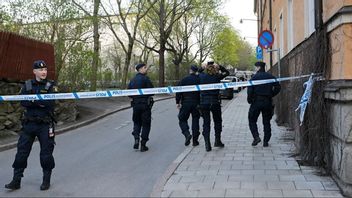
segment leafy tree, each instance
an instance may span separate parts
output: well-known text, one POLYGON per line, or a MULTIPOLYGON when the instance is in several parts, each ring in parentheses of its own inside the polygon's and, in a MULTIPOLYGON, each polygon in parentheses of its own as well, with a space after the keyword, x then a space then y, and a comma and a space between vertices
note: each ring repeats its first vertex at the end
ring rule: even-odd
POLYGON ((238 51, 239 61, 237 66, 236 67, 237 69, 244 70, 251 70, 253 66, 256 61, 255 52, 254 48, 248 42, 244 40, 241 40, 241 43, 240 48, 238 51))
POLYGON ((223 26, 223 23, 226 23, 226 18, 222 17, 218 11, 218 9, 222 2, 217 0, 194 0, 192 3, 191 9, 182 16, 175 24, 171 34, 167 42, 168 51, 172 53, 173 58, 171 64, 175 64, 174 77, 176 79, 180 79, 180 74, 181 64, 188 65, 186 68, 181 68, 186 71, 188 71, 187 67, 198 57, 199 59, 199 65, 205 60, 211 51, 214 43, 216 32, 221 30, 223 26))
POLYGON ((203 63, 208 57, 211 53, 214 47, 215 43, 216 35, 226 27, 228 23, 228 19, 219 13, 218 8, 222 5, 223 1, 211 0, 207 0, 207 4, 202 1, 198 2, 202 5, 198 8, 200 9, 195 10, 194 19, 196 21, 197 25, 195 29, 194 33, 196 40, 196 49, 195 56, 198 60, 199 65, 203 63))
POLYGON ((228 26, 221 31, 217 33, 212 53, 212 57, 214 60, 216 62, 223 65, 229 65, 234 66, 238 64, 239 62, 239 57, 238 52, 241 46, 241 43, 240 38, 238 34, 232 27, 228 26))
POLYGON ((16 27, 14 23, 15 23, 12 18, 6 10, 5 7, 0 7, 0 30, 9 31, 15 32, 19 30, 16 29, 16 27))
POLYGON ((90 36, 88 32, 90 26, 87 20, 76 20, 83 15, 82 14, 71 1, 60 0, 44 1, 11 0, 8 4, 7 12, 14 22, 13 25, 14 26, 13 31, 25 36, 31 37, 41 41, 48 42, 54 45, 55 52, 56 74, 56 79, 62 79, 67 77, 64 70, 70 66, 68 59, 71 55, 72 49, 76 47, 80 48, 81 43, 87 43, 90 36))
POLYGON ((89 76, 91 76, 91 69, 90 64, 93 60, 94 52, 87 46, 83 43, 79 43, 71 48, 69 55, 66 61, 70 66, 63 70, 60 76, 59 80, 64 87, 66 87, 65 91, 75 91, 84 90, 90 87, 90 81, 89 76))

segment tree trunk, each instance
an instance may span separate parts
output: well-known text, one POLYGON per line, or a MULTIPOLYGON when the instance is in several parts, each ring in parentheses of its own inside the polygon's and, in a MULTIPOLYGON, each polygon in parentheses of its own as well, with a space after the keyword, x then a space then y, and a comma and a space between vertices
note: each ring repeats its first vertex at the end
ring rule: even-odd
POLYGON ((130 68, 131 59, 133 51, 134 40, 131 38, 130 37, 129 41, 126 57, 125 61, 123 81, 122 84, 122 88, 127 88, 127 81, 129 66, 130 68))
POLYGON ((160 14, 159 19, 159 25, 160 41, 159 60, 159 85, 160 87, 164 86, 165 82, 165 71, 164 73, 165 67, 165 59, 166 43, 165 36, 166 38, 164 27, 165 29, 165 23, 166 15, 165 4, 165 0, 161 0, 160 4, 159 13, 160 14))
POLYGON ((131 52, 130 54, 126 54, 127 56, 125 60, 125 63, 123 71, 123 75, 121 85, 122 89, 128 88, 127 87, 127 80, 129 67, 131 58, 131 52))
POLYGON ((161 46, 159 53, 159 86, 161 87, 165 85, 165 71, 164 73, 165 67, 165 50, 166 52, 165 46, 161 46))
POLYGON ((101 0, 94 0, 93 22, 93 32, 94 44, 93 49, 94 47, 93 59, 92 68, 91 81, 91 85, 90 89, 91 91, 95 91, 97 86, 97 73, 99 62, 99 27, 98 12, 100 1, 101 0))
POLYGON ((173 80, 180 80, 180 62, 177 62, 175 65, 175 79, 173 80))
POLYGON ((199 65, 202 65, 203 59, 203 52, 201 49, 199 57, 199 65))
POLYGON ((53 43, 55 48, 55 59, 56 71, 55 76, 56 80, 59 80, 59 75, 60 77, 61 70, 63 67, 64 62, 63 58, 64 54, 63 52, 65 47, 65 44, 63 39, 64 35, 63 36, 64 32, 62 29, 58 29, 57 34, 57 40, 53 43))

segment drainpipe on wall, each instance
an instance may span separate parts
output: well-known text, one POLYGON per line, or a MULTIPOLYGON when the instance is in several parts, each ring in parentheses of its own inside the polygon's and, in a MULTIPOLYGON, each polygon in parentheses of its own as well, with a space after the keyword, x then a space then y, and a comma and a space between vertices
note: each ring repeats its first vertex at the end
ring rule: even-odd
POLYGON ((323 4, 322 0, 315 0, 314 5, 315 3, 315 29, 320 31, 323 26, 323 4))
POLYGON ((258 29, 258 38, 259 40, 259 35, 263 28, 262 29, 263 25, 263 14, 262 9, 263 11, 262 1, 260 0, 259 3, 259 7, 258 12, 259 10, 258 14, 259 12, 258 17, 258 27, 261 27, 259 28, 258 29))
MULTIPOLYGON (((271 32, 272 30, 272 0, 269 0, 269 26, 271 32)), ((273 64, 273 60, 272 53, 270 53, 270 65, 272 68, 273 64)), ((270 51, 272 48, 273 47, 270 47, 270 51)))

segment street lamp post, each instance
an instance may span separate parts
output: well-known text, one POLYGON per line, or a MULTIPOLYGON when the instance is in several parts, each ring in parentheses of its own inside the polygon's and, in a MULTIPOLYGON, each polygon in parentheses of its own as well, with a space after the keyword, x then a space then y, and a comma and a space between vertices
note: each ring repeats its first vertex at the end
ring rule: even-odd
POLYGON ((250 37, 246 36, 242 38, 244 39, 242 40, 245 40, 249 38, 250 39, 259 39, 256 37, 250 37))
POLYGON ((250 21, 256 21, 256 22, 260 20, 254 19, 242 19, 241 17, 240 22, 242 25, 243 21, 247 21, 245 20, 250 21))

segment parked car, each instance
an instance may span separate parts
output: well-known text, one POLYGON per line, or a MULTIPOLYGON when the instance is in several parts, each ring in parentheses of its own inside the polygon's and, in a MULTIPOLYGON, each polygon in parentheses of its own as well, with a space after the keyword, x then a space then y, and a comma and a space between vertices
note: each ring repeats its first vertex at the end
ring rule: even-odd
MULTIPOLYGON (((220 94, 222 98, 231 99, 233 98, 233 93, 236 92, 236 93, 239 92, 240 89, 237 87, 235 88, 229 88, 221 90, 220 89, 220 94)), ((233 76, 228 76, 226 77, 222 80, 221 81, 222 83, 237 82, 240 80, 237 77, 233 76)))

